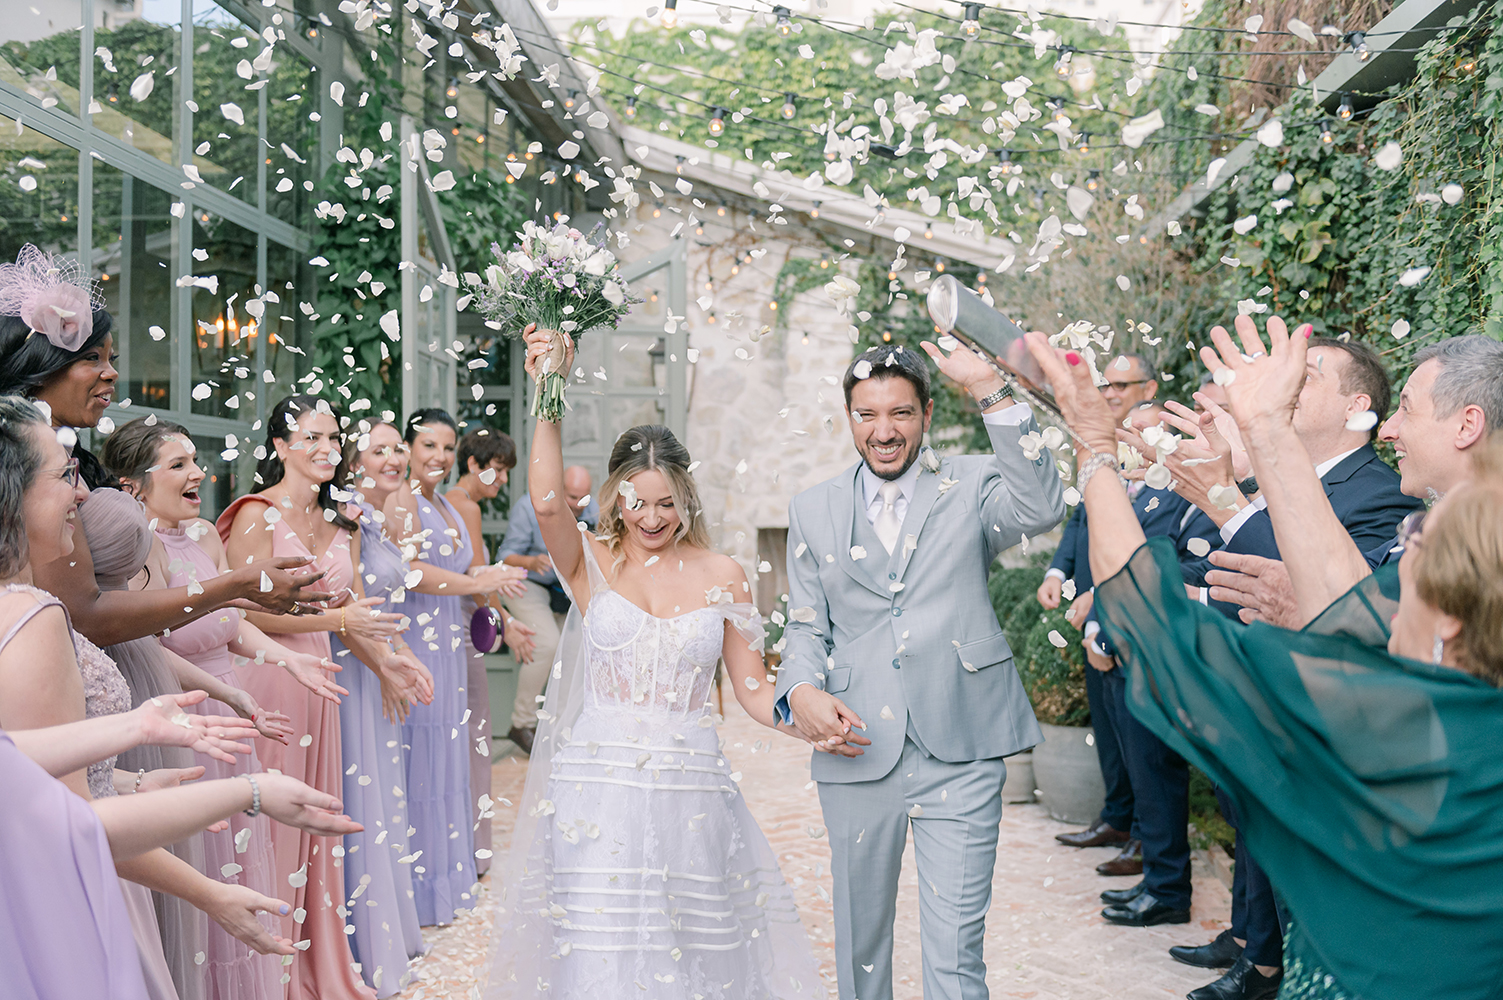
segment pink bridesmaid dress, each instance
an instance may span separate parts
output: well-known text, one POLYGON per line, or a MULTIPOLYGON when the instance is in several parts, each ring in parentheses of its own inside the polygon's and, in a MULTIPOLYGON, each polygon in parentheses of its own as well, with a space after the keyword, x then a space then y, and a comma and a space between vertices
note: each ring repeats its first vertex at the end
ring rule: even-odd
MULTIPOLYGON (((374 1000, 375 993, 363 984, 356 970, 346 935, 344 890, 340 838, 320 838, 273 822, 272 837, 276 871, 276 894, 293 907, 294 913, 282 918, 282 933, 299 945, 300 953, 290 967, 289 1000, 374 1000)), ((321 791, 341 797, 343 786, 339 705, 310 692, 281 668, 248 662, 237 669, 242 685, 263 705, 289 715, 294 732, 290 746, 268 741, 261 754, 264 766, 294 776, 321 791)), ((325 591, 346 595, 334 603, 343 603, 354 581, 350 532, 339 528, 326 550, 314 559, 313 568, 326 572, 320 584, 325 591)), ((332 658, 329 633, 323 631, 308 633, 268 633, 287 648, 322 658, 332 658)), ((271 525, 274 556, 311 556, 302 539, 283 521, 271 525)), ((273 500, 256 493, 236 499, 220 516, 216 524, 224 544, 229 544, 234 518, 243 504, 253 501, 273 506, 273 500)))
MULTIPOLYGON (((266 815, 252 818, 236 812, 227 831, 203 833, 208 877, 244 886, 269 896, 278 894, 272 850, 272 822, 266 815)), ((205 964, 210 1000, 278 1000, 282 995, 280 958, 255 954, 217 924, 210 926, 205 964)), ((232 608, 212 612, 186 625, 170 630, 161 639, 162 644, 230 687, 242 686, 232 665, 228 644, 237 637, 241 620, 240 612, 232 608)), ((169 577, 165 584, 169 589, 207 581, 220 573, 208 553, 181 528, 157 528, 156 535, 167 549, 169 577)), ((200 754, 199 758, 206 770, 203 781, 259 772, 264 769, 257 747, 280 746, 275 741, 256 739, 251 755, 237 755, 233 765, 200 754)), ((199 715, 235 716, 233 708, 217 700, 206 699, 186 710, 199 715)), ((270 930, 276 927, 274 915, 262 914, 259 919, 270 930)), ((252 669, 282 672, 272 665, 252 669)))

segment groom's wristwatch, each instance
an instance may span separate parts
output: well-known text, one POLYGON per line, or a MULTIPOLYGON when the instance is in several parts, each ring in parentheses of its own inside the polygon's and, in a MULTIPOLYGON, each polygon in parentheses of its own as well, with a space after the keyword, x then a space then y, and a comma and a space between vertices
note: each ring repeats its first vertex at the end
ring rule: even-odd
POLYGON ((978 406, 983 412, 992 406, 996 405, 1009 396, 1011 391, 1009 386, 1004 383, 1002 387, 978 401, 978 406))

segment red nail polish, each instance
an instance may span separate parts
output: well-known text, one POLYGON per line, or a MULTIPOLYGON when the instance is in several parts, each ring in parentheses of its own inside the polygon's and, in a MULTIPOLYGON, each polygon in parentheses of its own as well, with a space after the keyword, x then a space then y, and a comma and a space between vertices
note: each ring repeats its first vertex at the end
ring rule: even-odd
POLYGON ((1068 363, 1073 366, 1077 366, 1081 363, 1081 359, 1080 355, 1073 351, 1066 352, 1065 357, 1068 363))
POLYGON ((1307 323, 1303 325, 1303 336, 1308 339, 1313 333, 1313 324, 1307 323))

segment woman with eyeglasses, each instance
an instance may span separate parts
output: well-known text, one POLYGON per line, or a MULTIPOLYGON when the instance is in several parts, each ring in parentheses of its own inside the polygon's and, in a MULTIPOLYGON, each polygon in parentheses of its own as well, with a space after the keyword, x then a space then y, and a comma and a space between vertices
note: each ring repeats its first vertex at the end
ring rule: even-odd
MULTIPOLYGON (((1161 539, 1146 544, 1117 471, 1118 427, 1081 354, 1053 349, 1041 333, 1027 338, 1072 428, 1082 441, 1076 483, 1087 507, 1096 610, 1128 673, 1130 709, 1143 724, 1209 774, 1236 802, 1248 843, 1280 890, 1291 918, 1279 997, 1283 1000, 1408 1000, 1415 997, 1494 1000, 1503 984, 1503 758, 1496 750, 1503 696, 1503 442, 1497 432, 1480 453, 1473 477, 1406 524, 1402 560, 1369 576, 1297 633, 1260 623, 1244 627, 1188 598, 1173 550, 1161 539)), ((1306 377, 1305 339, 1275 318, 1268 322, 1269 346, 1244 328, 1240 345, 1218 326, 1202 357, 1227 388, 1231 413, 1245 432, 1264 413, 1289 411, 1306 377)), ((1279 538, 1296 592, 1315 581, 1324 567, 1300 556, 1293 538, 1279 538)), ((1298 513, 1269 507, 1276 534, 1296 525, 1298 513)), ((1288 468, 1311 469, 1296 438, 1286 445, 1288 468)), ((1268 450, 1252 449, 1254 473, 1269 480, 1268 450)))
MULTIPOLYGON (((72 631, 65 605, 50 593, 34 585, 34 568, 74 556, 78 506, 89 497, 78 474, 78 465, 59 437, 72 437, 50 427, 37 407, 17 397, 0 395, 0 611, 0 729, 15 730, 44 727, 132 711, 131 691, 114 663, 89 639, 72 631)), ((141 963, 152 1000, 172 1000, 180 995, 165 956, 149 888, 182 899, 202 910, 245 945, 264 954, 279 949, 275 938, 257 921, 257 914, 274 909, 280 902, 246 887, 215 882, 163 849, 144 852, 118 865, 141 963)), ((181 775, 118 772, 113 755, 66 776, 63 783, 85 800, 151 793, 175 785, 181 775)), ((194 976, 187 985, 202 992, 202 979, 194 976)))

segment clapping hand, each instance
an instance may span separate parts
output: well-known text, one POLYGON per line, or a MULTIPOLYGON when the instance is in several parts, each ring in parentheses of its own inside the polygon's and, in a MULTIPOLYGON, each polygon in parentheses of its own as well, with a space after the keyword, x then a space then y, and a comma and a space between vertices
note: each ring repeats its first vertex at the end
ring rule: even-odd
POLYGON ((176 746, 186 747, 226 763, 236 763, 233 754, 249 754, 251 747, 236 741, 253 737, 256 731, 235 718, 197 715, 185 712, 184 708, 204 701, 208 696, 200 690, 175 694, 165 694, 147 700, 130 713, 136 717, 142 736, 141 743, 145 745, 176 746))
MULTIPOLYGON (((1231 444, 1221 435, 1213 415, 1208 412, 1198 415, 1181 404, 1170 401, 1158 417, 1143 415, 1134 417, 1134 430, 1119 429, 1117 438, 1138 450, 1151 460, 1161 462, 1174 476, 1174 491, 1214 517, 1221 511, 1226 510, 1228 518, 1236 506, 1227 502, 1222 494, 1230 489, 1233 500, 1240 500, 1240 493, 1236 492, 1231 444), (1146 442, 1148 426, 1156 426, 1160 420, 1183 435, 1171 448, 1166 446, 1155 448, 1146 442)), ((1144 470, 1135 470, 1131 477, 1143 478, 1144 470)))

